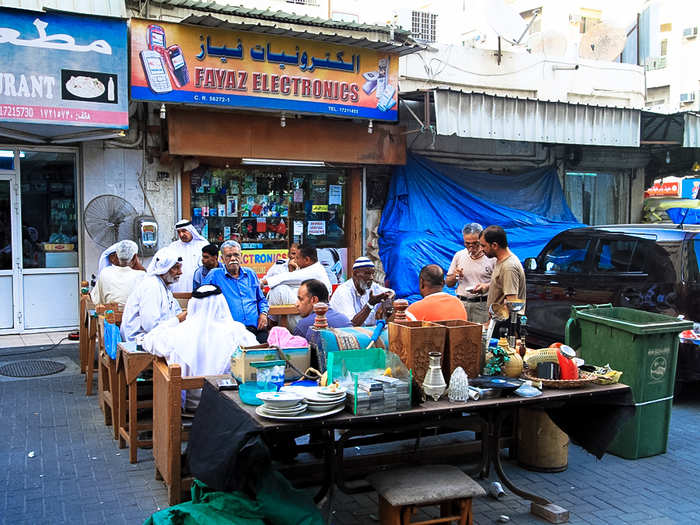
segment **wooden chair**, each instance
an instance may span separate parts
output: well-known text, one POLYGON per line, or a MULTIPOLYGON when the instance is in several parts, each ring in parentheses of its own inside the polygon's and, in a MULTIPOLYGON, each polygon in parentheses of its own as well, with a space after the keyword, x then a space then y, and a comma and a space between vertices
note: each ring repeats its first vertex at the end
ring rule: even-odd
POLYGON ((105 348, 104 333, 105 311, 111 310, 114 312, 115 324, 120 325, 122 314, 118 309, 118 305, 114 304, 108 305, 100 305, 99 309, 100 313, 97 320, 98 360, 98 404, 103 412, 105 425, 113 427, 113 434, 115 441, 119 436, 118 428, 119 414, 119 402, 117 380, 116 360, 113 360, 107 353, 105 348))
POLYGON ((88 285, 87 281, 82 281, 81 284, 79 299, 79 313, 78 317, 79 321, 79 352, 80 368, 81 374, 85 374, 86 369, 89 323, 88 310, 92 304, 89 293, 82 291, 87 289, 88 285))
POLYGON ((458 468, 450 465, 426 465, 385 471, 372 474, 368 479, 379 495, 379 520, 381 525, 425 525, 457 521, 460 525, 473 525, 472 498, 486 495, 483 488, 458 468), (411 522, 411 518, 417 507, 440 505, 440 518, 417 522, 411 522))
POLYGON ((180 365, 176 364, 167 365, 164 359, 156 358, 153 363, 153 452, 155 463, 155 479, 163 480, 168 489, 168 502, 171 506, 180 503, 182 499, 182 491, 188 489, 192 481, 191 477, 182 478, 182 443, 187 441, 189 437, 189 432, 183 428, 182 414, 181 409, 182 392, 188 390, 199 389, 203 388, 204 378, 200 376, 182 377, 180 365))

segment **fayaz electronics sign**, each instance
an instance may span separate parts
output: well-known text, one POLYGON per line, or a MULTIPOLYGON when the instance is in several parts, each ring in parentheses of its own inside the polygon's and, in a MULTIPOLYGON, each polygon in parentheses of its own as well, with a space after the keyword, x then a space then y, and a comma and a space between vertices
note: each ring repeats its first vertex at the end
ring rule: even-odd
POLYGON ((130 24, 131 36, 131 95, 134 100, 158 101, 321 114, 343 117, 397 121, 398 83, 398 57, 370 50, 283 37, 132 19, 130 24))

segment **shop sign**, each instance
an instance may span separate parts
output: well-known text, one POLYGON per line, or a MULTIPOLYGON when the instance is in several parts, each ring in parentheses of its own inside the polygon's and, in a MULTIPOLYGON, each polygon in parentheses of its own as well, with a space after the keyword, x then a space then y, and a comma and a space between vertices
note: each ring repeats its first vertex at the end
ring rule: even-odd
POLYGON ((130 24, 131 44, 131 96, 133 100, 186 103, 195 105, 222 106, 331 115, 338 117, 361 118, 395 121, 398 117, 398 57, 365 49, 292 38, 160 22, 156 24, 146 20, 132 19, 130 24))
POLYGON ((287 259, 287 249, 272 249, 268 250, 242 250, 242 265, 253 270, 257 274, 259 278, 262 278, 273 264, 275 264, 278 259, 287 259))
POLYGON ((667 196, 680 197, 680 184, 677 180, 672 182, 657 182, 645 192, 646 196, 651 197, 667 196))
POLYGON ((700 178, 694 178, 690 179, 683 179, 682 184, 681 197, 689 199, 697 199, 700 191, 700 178))
POLYGON ((43 123, 93 127, 128 128, 127 55, 127 27, 125 21, 57 13, 42 13, 0 8, 0 122, 43 123))

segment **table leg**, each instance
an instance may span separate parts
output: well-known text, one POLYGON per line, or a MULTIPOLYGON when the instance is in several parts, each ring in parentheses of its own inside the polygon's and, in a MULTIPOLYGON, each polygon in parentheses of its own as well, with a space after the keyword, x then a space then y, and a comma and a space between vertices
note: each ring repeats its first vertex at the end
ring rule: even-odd
POLYGON ((94 375, 95 349, 96 340, 97 320, 95 317, 90 317, 89 321, 88 336, 86 352, 86 395, 88 396, 92 395, 94 375))
POLYGON ((137 444, 138 436, 138 420, 137 405, 138 401, 137 396, 137 382, 134 381, 128 385, 129 393, 129 415, 128 413, 129 447, 130 463, 137 463, 137 458, 138 448, 137 444))
POLYGON ((119 401, 118 405, 119 409, 118 416, 118 424, 119 448, 121 449, 126 448, 126 441, 123 435, 124 432, 128 432, 127 421, 127 408, 126 401, 127 397, 126 392, 127 392, 126 375, 124 367, 120 367, 117 378, 118 385, 117 389, 117 393, 119 401))
POLYGON ((287 316, 286 314, 281 314, 280 313, 278 322, 281 327, 287 328, 288 325, 287 316))
POLYGON ((334 468, 335 463, 334 430, 321 430, 319 433, 323 440, 324 460, 324 479, 318 491, 314 497, 314 502, 317 503, 321 502, 331 489, 332 485, 335 483, 334 468))

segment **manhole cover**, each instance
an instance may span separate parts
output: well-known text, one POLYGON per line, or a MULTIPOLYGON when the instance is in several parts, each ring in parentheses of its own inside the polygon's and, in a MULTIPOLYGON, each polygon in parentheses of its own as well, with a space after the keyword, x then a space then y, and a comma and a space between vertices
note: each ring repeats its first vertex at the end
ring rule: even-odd
POLYGON ((23 360, 10 363, 0 366, 0 375, 15 377, 35 377, 55 374, 62 371, 67 367, 63 363, 47 360, 23 360))

